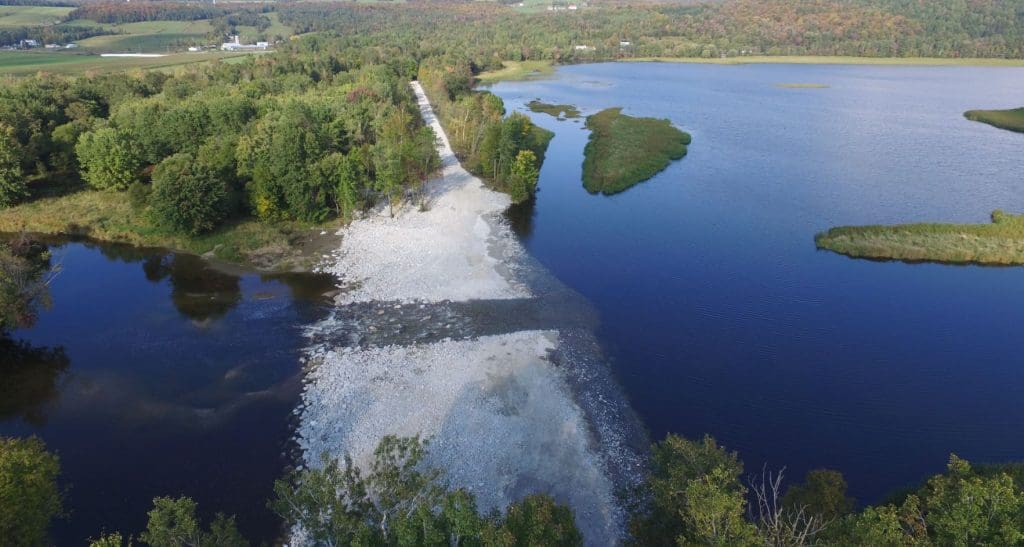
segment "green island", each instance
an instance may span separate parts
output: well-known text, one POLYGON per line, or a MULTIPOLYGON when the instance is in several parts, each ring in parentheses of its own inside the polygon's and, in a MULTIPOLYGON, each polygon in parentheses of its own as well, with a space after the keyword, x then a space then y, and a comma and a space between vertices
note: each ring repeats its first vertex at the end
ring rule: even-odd
POLYGON ((924 223, 893 225, 848 226, 836 227, 815 236, 817 248, 829 250, 852 257, 882 260, 898 260, 912 262, 935 262, 956 264, 1005 265, 1024 265, 1024 215, 1014 215, 997 210, 992 213, 992 222, 988 224, 958 224, 924 223))
POLYGON ((581 114, 575 106, 566 104, 551 104, 545 103, 537 99, 527 102, 527 107, 533 112, 540 113, 544 113, 556 118, 563 119, 579 118, 581 114))
POLYGON ((622 114, 621 108, 610 108, 588 117, 585 126, 592 131, 584 151, 583 174, 584 186, 588 192, 610 195, 624 191, 664 170, 672 161, 680 159, 686 155, 691 135, 672 126, 668 119, 638 118, 622 114))
POLYGON ((971 110, 964 113, 964 117, 972 121, 976 121, 988 124, 995 127, 1011 131, 1024 133, 1024 107, 1019 108, 1002 110, 971 110))

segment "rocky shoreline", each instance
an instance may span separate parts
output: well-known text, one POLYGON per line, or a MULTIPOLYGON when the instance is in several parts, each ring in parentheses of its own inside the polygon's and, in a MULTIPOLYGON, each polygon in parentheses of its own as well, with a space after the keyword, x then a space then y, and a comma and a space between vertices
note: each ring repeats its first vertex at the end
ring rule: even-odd
POLYGON ((394 217, 383 211, 356 221, 343 230, 344 242, 324 268, 341 279, 344 288, 330 317, 308 329, 307 373, 297 434, 306 465, 317 465, 323 452, 335 456, 350 454, 356 462, 365 462, 384 434, 422 435, 431 439, 430 464, 443 469, 450 484, 473 491, 482 509, 501 508, 530 493, 543 492, 572 507, 587 545, 616 544, 622 536, 626 515, 616 495, 637 482, 646 441, 591 333, 597 314, 533 263, 499 215, 509 204, 507 196, 490 190, 460 166, 420 86, 413 83, 424 119, 438 134, 443 173, 427 184, 428 208, 403 207, 394 217))

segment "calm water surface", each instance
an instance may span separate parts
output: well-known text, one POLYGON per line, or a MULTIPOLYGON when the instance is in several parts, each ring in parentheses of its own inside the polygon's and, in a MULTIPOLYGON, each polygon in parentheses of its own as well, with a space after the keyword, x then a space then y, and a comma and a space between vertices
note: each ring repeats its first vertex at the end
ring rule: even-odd
POLYGON ((515 111, 534 98, 576 105, 586 113, 621 105, 629 115, 665 117, 694 136, 689 155, 649 181, 613 197, 587 195, 581 184, 582 151, 588 134, 580 123, 532 113, 533 120, 556 132, 543 167, 536 203, 509 212, 529 251, 562 280, 592 300, 603 316, 599 334, 635 407, 657 439, 671 430, 691 437, 709 433, 740 453, 749 468, 787 465, 792 477, 817 466, 839 469, 848 477, 852 496, 875 503, 888 492, 942 470, 950 451, 976 461, 1024 460, 1024 361, 1020 326, 1024 317, 1024 268, 989 268, 859 261, 815 249, 813 235, 834 225, 938 220, 985 222, 993 208, 1020 211, 1024 205, 1024 136, 963 119, 965 109, 1020 107, 1024 85, 1024 68, 748 65, 598 64, 561 68, 552 80, 498 84, 493 90, 515 111), (828 89, 783 89, 778 83, 821 83, 828 89))
POLYGON ((153 496, 190 496, 198 502, 205 518, 217 511, 238 515, 239 528, 251 539, 273 541, 281 530, 278 520, 264 507, 273 483, 289 462, 290 415, 299 397, 301 326, 314 320, 323 312, 316 298, 331 282, 315 276, 265 277, 249 273, 223 273, 195 256, 121 246, 66 242, 50 246, 55 260, 63 267, 51 286, 52 308, 42 313, 35 327, 12 333, 22 344, 0 343, 0 356, 5 362, 24 361, 25 365, 6 369, 0 390, 0 436, 39 435, 62 459, 62 485, 69 487, 65 504, 71 515, 53 527, 57 545, 79 545, 106 529, 137 535, 144 527, 153 496))

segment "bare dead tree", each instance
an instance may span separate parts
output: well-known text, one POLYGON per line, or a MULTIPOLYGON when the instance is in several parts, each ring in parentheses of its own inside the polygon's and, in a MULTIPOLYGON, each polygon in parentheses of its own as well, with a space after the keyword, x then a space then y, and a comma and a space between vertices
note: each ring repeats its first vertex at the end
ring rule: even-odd
POLYGON ((785 467, 774 473, 765 465, 760 476, 752 475, 748 476, 748 484, 756 500, 756 513, 751 516, 761 531, 766 545, 772 547, 797 547, 815 544, 815 538, 831 524, 831 520, 809 512, 807 506, 787 507, 783 502, 783 483, 785 467))

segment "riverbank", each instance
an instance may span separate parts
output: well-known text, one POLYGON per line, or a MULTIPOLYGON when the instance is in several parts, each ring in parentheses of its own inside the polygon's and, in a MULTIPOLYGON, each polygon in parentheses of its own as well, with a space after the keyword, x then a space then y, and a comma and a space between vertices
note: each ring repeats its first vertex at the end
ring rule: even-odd
POLYGON ((1011 215, 996 210, 992 215, 992 224, 949 224, 925 223, 884 226, 880 225, 836 227, 815 236, 816 247, 856 258, 918 262, 924 261, 957 264, 1001 265, 1024 265, 1024 215, 1011 215))
POLYGON ((344 289, 333 317, 309 328, 308 373, 297 434, 306 465, 317 465, 325 452, 337 458, 350 453, 356 462, 367 462, 382 435, 423 435, 430 439, 430 463, 444 470, 451 485, 473 491, 483 511, 500 509, 530 493, 546 493, 572 508, 588 545, 616 544, 624 531, 625 515, 614 494, 637 476, 641 457, 629 447, 624 398, 609 395, 608 376, 569 356, 575 334, 554 324, 541 312, 531 324, 516 321, 524 315, 508 312, 545 305, 522 280, 522 247, 499 216, 510 203, 508 196, 491 190, 461 167, 420 85, 413 83, 423 117, 438 136, 443 175, 427 183, 428 207, 402 207, 392 218, 385 210, 355 221, 341 231, 344 243, 334 262, 324 267, 342 279, 344 289))
POLYGON ((309 271, 323 259, 324 252, 337 247, 336 225, 317 226, 295 222, 264 223, 251 219, 230 221, 212 232, 193 237, 172 233, 154 228, 141 211, 134 209, 123 194, 85 189, 59 195, 39 198, 0 211, 0 232, 21 232, 84 237, 102 241, 154 247, 200 255, 206 258, 247 266, 264 271, 309 271))

